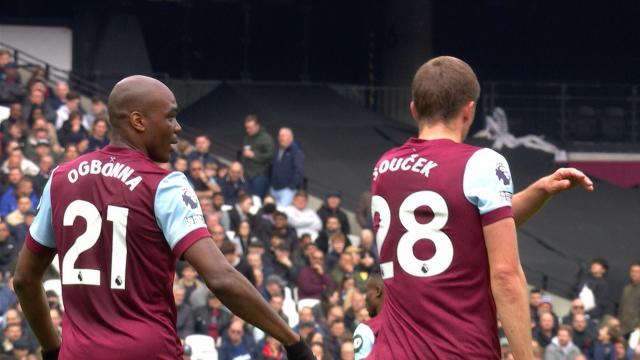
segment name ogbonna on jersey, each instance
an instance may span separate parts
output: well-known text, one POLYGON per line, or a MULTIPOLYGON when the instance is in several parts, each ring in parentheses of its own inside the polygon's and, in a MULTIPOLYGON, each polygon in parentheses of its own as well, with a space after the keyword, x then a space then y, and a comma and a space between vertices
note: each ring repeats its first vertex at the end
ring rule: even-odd
POLYGON ((403 157, 397 158, 393 158, 390 160, 386 159, 380 162, 378 166, 374 168, 373 175, 373 180, 375 181, 379 174, 382 174, 388 171, 393 172, 400 170, 405 171, 412 171, 428 177, 431 169, 432 169, 439 165, 435 162, 422 157, 418 157, 418 154, 412 154, 411 156, 404 158, 403 157))
POLYGON ((70 183, 74 183, 82 176, 90 174, 96 175, 101 174, 102 176, 116 178, 123 182, 132 192, 142 180, 141 176, 137 176, 131 179, 129 178, 133 175, 134 169, 117 162, 108 162, 103 164, 100 160, 95 159, 90 161, 81 161, 76 169, 72 169, 68 172, 67 176, 70 183))

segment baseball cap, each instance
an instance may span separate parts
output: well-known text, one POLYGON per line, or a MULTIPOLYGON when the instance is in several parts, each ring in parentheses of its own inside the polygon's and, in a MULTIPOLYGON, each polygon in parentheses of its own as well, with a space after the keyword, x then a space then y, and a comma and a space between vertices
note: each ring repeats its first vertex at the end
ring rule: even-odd
POLYGON ((341 192, 339 191, 331 191, 325 194, 325 198, 336 197, 341 198, 342 196, 341 192))
POLYGON ((542 296, 541 299, 540 304, 552 304, 552 298, 550 296, 546 295, 544 296, 542 296))
POLYGON ((36 147, 42 145, 46 146, 50 146, 50 143, 48 139, 38 139, 35 145, 36 147))

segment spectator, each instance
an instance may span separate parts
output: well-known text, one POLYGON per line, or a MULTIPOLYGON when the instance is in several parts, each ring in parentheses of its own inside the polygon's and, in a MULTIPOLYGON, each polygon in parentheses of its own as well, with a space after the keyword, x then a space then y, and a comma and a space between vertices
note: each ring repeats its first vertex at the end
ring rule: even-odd
POLYGON ((0 49, 0 81, 5 81, 5 76, 6 69, 11 63, 12 65, 11 57, 11 53, 9 50, 5 49, 0 49))
POLYGON ((17 324, 6 325, 6 327, 4 330, 4 339, 2 343, 2 347, 3 353, 8 354, 13 354, 14 345, 16 342, 24 338, 23 335, 23 331, 21 325, 17 324))
POLYGON ((571 326, 573 334, 572 339, 574 343, 581 351, 581 352, 586 354, 590 352, 594 342, 595 338, 588 326, 586 314, 582 313, 576 313, 573 317, 571 326))
POLYGON ((371 229, 362 229, 360 235, 360 242, 359 246, 361 253, 361 265, 367 269, 371 269, 377 261, 378 257, 378 253, 374 241, 374 235, 371 229))
POLYGON ((258 238, 264 241, 267 239, 271 239, 273 236, 277 236, 284 240, 285 244, 292 250, 297 245, 298 239, 295 229, 289 225, 288 218, 286 214, 282 212, 276 211, 273 215, 273 224, 261 232, 263 233, 258 235, 258 238))
POLYGON ((92 97, 92 105, 91 112, 85 115, 84 120, 85 118, 86 126, 87 128, 92 127, 96 120, 101 118, 108 121, 109 117, 106 104, 101 98, 97 97, 92 97))
POLYGON ((258 344, 257 348, 257 352, 253 358, 259 360, 282 360, 286 359, 285 350, 281 343, 276 339, 269 335, 265 335, 267 336, 258 344))
POLYGON ((553 306, 551 297, 547 295, 543 295, 541 299, 537 309, 538 315, 539 316, 544 313, 549 313, 552 315, 553 319, 553 326, 554 332, 558 330, 557 329, 559 325, 559 320, 557 316, 553 311, 553 306))
POLYGON ((340 231, 346 235, 350 233, 350 227, 348 219, 345 212, 341 208, 341 202, 342 200, 340 192, 331 192, 326 195, 324 204, 319 208, 317 212, 323 223, 326 224, 326 220, 331 216, 336 216, 340 221, 341 227, 340 231))
POLYGON ((539 324, 534 330, 532 335, 534 340, 543 348, 546 348, 551 342, 552 338, 556 335, 554 331, 554 319, 551 313, 547 312, 544 312, 539 315, 540 317, 539 324))
POLYGON ((366 289, 366 285, 369 275, 370 271, 372 270, 372 266, 366 266, 362 265, 361 257, 362 253, 356 246, 351 245, 347 247, 344 251, 352 256, 354 266, 353 275, 354 281, 357 289, 363 293, 366 289))
MULTIPOLYGON (((329 250, 326 256, 325 261, 325 267, 331 272, 333 271, 340 258, 346 247, 347 238, 341 233, 339 232, 331 236, 329 241, 330 243, 329 250)), ((336 281, 336 283, 340 283, 340 281, 336 281)))
POLYGON ((240 220, 238 225, 235 229, 235 236, 231 241, 236 247, 236 251, 239 256, 245 256, 247 253, 249 244, 253 241, 259 241, 252 233, 252 228, 250 223, 248 219, 240 220))
POLYGON ((198 279, 198 274, 194 267, 187 262, 181 262, 182 267, 180 271, 181 277, 177 280, 177 285, 181 286, 185 291, 184 296, 185 302, 195 309, 205 305, 208 292, 208 289, 202 281, 198 279))
POLYGON ((295 228, 298 237, 302 236, 302 234, 309 234, 314 238, 318 237, 318 233, 322 228, 322 223, 320 217, 312 209, 307 206, 308 202, 308 196, 306 192, 302 191, 298 191, 293 198, 293 204, 282 208, 282 210, 287 216, 289 224, 295 228))
POLYGON ((350 294, 351 298, 349 299, 350 307, 346 308, 345 315, 345 324, 349 332, 353 333, 359 323, 357 319, 361 310, 366 308, 365 298, 363 294, 356 290, 350 294))
MULTIPOLYGON (((229 229, 237 229, 239 226, 241 221, 248 221, 252 228, 255 224, 254 215, 250 213, 253 203, 252 197, 246 194, 243 194, 237 197, 237 203, 227 212, 229 219, 229 229)), ((191 164, 200 162, 197 159, 191 164)))
POLYGON ((356 209, 356 219, 359 225, 363 229, 373 229, 373 220, 371 214, 371 201, 372 195, 368 190, 362 193, 356 209))
POLYGON ((218 192, 220 189, 215 181, 212 182, 207 176, 204 170, 203 164, 198 160, 193 160, 189 165, 189 173, 187 174, 187 178, 191 184, 196 193, 197 197, 211 197, 214 192, 218 192))
POLYGON ((621 323, 623 335, 628 337, 630 333, 640 326, 640 262, 638 262, 631 264, 629 271, 630 283, 624 287, 620 301, 618 315, 621 323))
POLYGON ((94 120, 92 124, 92 128, 91 133, 88 140, 88 145, 87 152, 95 151, 96 150, 101 149, 109 144, 109 139, 108 135, 109 127, 106 119, 101 117, 94 120))
POLYGON ((257 115, 248 115, 245 119, 244 124, 246 135, 243 142, 242 163, 251 195, 256 195, 262 199, 266 194, 269 187, 269 180, 268 175, 269 171, 269 167, 274 157, 274 143, 272 137, 263 129, 257 115))
POLYGON ((587 313, 596 321, 600 320, 603 316, 612 314, 612 312, 609 281, 606 276, 608 269, 608 264, 606 260, 601 258, 596 258, 591 262, 590 271, 586 279, 581 282, 580 286, 578 286, 579 292, 578 296, 588 305, 588 303, 583 297, 585 296, 594 300, 594 308, 587 307, 587 313))
POLYGON ((46 139, 50 143, 51 149, 55 154, 59 154, 63 152, 63 150, 59 143, 56 130, 54 126, 47 121, 44 117, 40 116, 34 119, 32 126, 32 130, 30 135, 27 139, 27 144, 35 147, 35 144, 41 140, 46 139))
MULTIPOLYGON (((14 64, 10 64, 4 68, 4 77, 5 75, 4 81, 0 81, 0 104, 9 104, 18 101, 22 101, 27 93, 26 89, 20 84, 20 76, 17 70, 17 68, 14 64)), ((3 75, 0 73, 0 77, 3 75)))
POLYGON ((218 353, 218 359, 221 360, 246 359, 250 359, 254 349, 254 342, 252 337, 245 333, 244 322, 238 318, 233 318, 225 335, 223 335, 221 344, 218 353))
POLYGON ((346 329, 343 318, 338 318, 329 323, 329 334, 326 338, 326 345, 325 347, 328 353, 332 355, 334 359, 340 359, 340 353, 341 343, 346 334, 346 329))
POLYGON ((615 351, 611 335, 609 331, 609 327, 605 325, 601 326, 598 332, 598 336, 592 348, 592 351, 588 357, 592 360, 611 360, 615 359, 615 351))
POLYGON ((615 360, 631 360, 634 355, 634 351, 628 347, 627 342, 622 338, 616 338, 614 341, 615 360))
POLYGON ((210 147, 211 143, 209 139, 206 135, 200 135, 195 138, 195 150, 190 153, 187 158, 190 163, 194 160, 198 160, 205 166, 212 164, 219 165, 219 161, 217 157, 213 155, 210 151, 210 147))
POLYGON ((80 107, 80 96, 77 92, 73 91, 69 91, 66 96, 66 103, 56 110, 56 120, 55 125, 58 130, 62 128, 64 123, 70 118, 72 113, 78 112, 81 125, 85 128, 89 128, 91 127, 86 120, 80 107))
POLYGON ((62 81, 57 83, 53 93, 51 96, 51 104, 52 108, 56 111, 66 104, 67 100, 67 96, 70 91, 68 84, 62 81))
POLYGON ((39 161, 38 166, 40 170, 32 179, 34 190, 39 198, 40 197, 47 182, 55 165, 52 156, 43 156, 39 161))
POLYGON ((61 311, 57 308, 50 308, 49 312, 50 314, 51 319, 58 336, 60 336, 62 327, 62 315, 61 311))
POLYGON ((566 325, 561 325, 558 330, 557 336, 553 338, 552 342, 546 347, 544 356, 545 360, 574 360, 580 353, 579 349, 572 341, 572 331, 570 327, 566 325))
MULTIPOLYGON (((17 298, 14 292, 9 286, 5 272, 0 271, 0 314, 5 314, 6 311, 17 303, 17 298)), ((2 223, 0 223, 0 244, 2 244, 2 223)))
POLYGON ((56 117, 56 113, 49 103, 45 101, 45 95, 43 91, 36 89, 30 91, 29 96, 23 104, 23 111, 28 117, 28 124, 31 125, 38 114, 46 118, 50 123, 54 122, 56 117), (37 109, 40 112, 36 112, 37 109))
POLYGON ((303 184, 303 180, 304 154, 295 141, 292 130, 286 127, 279 129, 278 142, 278 146, 276 155, 272 162, 271 177, 272 194, 274 195, 278 206, 288 206, 292 203, 296 190, 301 188, 303 184))
POLYGON ((227 205, 234 205, 237 201, 238 196, 249 192, 247 184, 244 178, 242 164, 238 162, 233 162, 229 167, 228 174, 218 182, 223 196, 227 205))
POLYGON ((220 250, 226 258, 229 263, 239 272, 243 275, 255 286, 255 279, 252 270, 243 258, 239 256, 236 252, 235 246, 232 242, 228 242, 223 244, 220 248, 220 250))
POLYGON ((175 284, 173 288, 174 301, 176 306, 177 316, 176 324, 178 335, 180 339, 185 339, 189 335, 193 334, 195 330, 194 317, 193 309, 189 304, 185 302, 185 289, 183 286, 175 284))
POLYGON ((233 315, 231 313, 220 301, 213 292, 209 292, 208 297, 207 304, 199 308, 195 311, 195 333, 211 336, 216 342, 226 330, 230 322, 233 315))
POLYGON ((22 106, 20 102, 14 102, 9 105, 9 117, 4 120, 0 123, 0 129, 5 139, 10 136, 9 131, 10 126, 16 124, 25 124, 25 120, 23 114, 22 106))
POLYGON ((316 250, 311 255, 309 260, 310 264, 300 270, 297 283, 298 287, 298 295, 300 299, 312 298, 315 299, 320 299, 323 292, 328 289, 334 289, 335 285, 328 274, 326 272, 324 266, 324 255, 322 251, 316 250))
POLYGON ((3 173, 8 174, 10 169, 15 168, 19 168, 24 175, 29 176, 34 176, 38 174, 39 170, 38 166, 32 161, 24 157, 23 152, 19 149, 13 149, 9 154, 7 160, 3 163, 2 168, 3 173))
POLYGON ((289 323, 289 319, 287 315, 284 314, 283 309, 284 299, 284 295, 282 294, 274 294, 269 300, 269 302, 271 306, 278 315, 283 318, 283 320, 287 323, 289 323))
POLYGON ((353 360, 355 357, 354 346, 352 341, 346 340, 342 342, 340 352, 340 360, 353 360))
MULTIPOLYGON (((9 187, 5 192, 0 200, 0 216, 5 217, 13 211, 17 209, 17 199, 22 196, 30 197, 33 207, 37 208, 39 200, 33 190, 33 184, 31 180, 27 178, 22 178, 17 184, 15 188, 9 187)), ((16 172, 18 169, 12 169, 11 172, 16 172)))
MULTIPOLYGON (((336 216, 331 215, 327 217, 324 221, 324 229, 320 233, 317 238, 315 242, 321 250, 325 253, 327 253, 329 249, 329 240, 333 235, 341 232, 341 223, 340 219, 336 216)), ((350 245, 349 241, 346 246, 350 245)))
POLYGON ((10 230, 8 224, 4 222, 0 222, 0 270, 3 274, 7 274, 12 268, 12 263, 17 257, 19 249, 15 247, 15 240, 11 237, 10 230))
MULTIPOLYGON (((58 132, 59 140, 62 146, 66 146, 68 144, 81 144, 82 142, 86 142, 85 148, 88 146, 89 133, 82 123, 82 115, 79 111, 74 111, 69 114, 68 119, 62 124, 58 132)), ((82 152, 82 145, 78 145, 79 147, 79 152, 82 152)))
POLYGON ((17 203, 17 209, 7 215, 6 221, 9 225, 13 227, 18 225, 24 223, 24 220, 27 213, 32 210, 32 203, 30 197, 22 195, 18 198, 17 203))
POLYGON ((286 281, 288 286, 294 287, 295 286, 298 273, 298 266, 292 262, 290 255, 290 250, 288 245, 282 242, 274 248, 274 257, 273 266, 272 270, 274 274, 278 275, 286 281))
POLYGON ((73 160, 79 156, 79 147, 74 143, 70 143, 65 146, 65 147, 63 156, 59 163, 64 163, 73 160))

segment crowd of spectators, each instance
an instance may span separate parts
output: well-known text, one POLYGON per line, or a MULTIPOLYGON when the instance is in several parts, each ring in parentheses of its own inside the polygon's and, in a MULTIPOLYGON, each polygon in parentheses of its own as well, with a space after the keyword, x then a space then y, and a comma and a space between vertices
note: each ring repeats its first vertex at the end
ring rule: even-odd
MULTIPOLYGON (((561 317, 554 310, 551 297, 545 294, 539 289, 531 289, 530 294, 530 306, 532 333, 535 359, 548 360, 625 360, 640 359, 640 262, 631 264, 629 271, 630 283, 625 286, 616 312, 609 291, 609 280, 606 275, 608 268, 606 260, 600 258, 592 260, 589 273, 579 285, 575 298, 572 299, 569 312, 561 317)), ((503 359, 512 359, 505 336, 501 333, 500 341, 503 348, 503 359)))
MULTIPOLYGON (((370 195, 364 194, 356 213, 356 222, 351 224, 341 205, 341 193, 326 193, 321 207, 311 208, 304 187, 304 153, 291 128, 280 128, 275 140, 256 115, 248 115, 244 121, 245 136, 236 162, 223 161, 213 154, 210 138, 197 134, 193 142, 182 140, 176 147, 170 163, 158 165, 185 174, 195 189, 211 236, 228 261, 258 289, 270 305, 308 342, 318 359, 353 359, 352 333, 357 325, 370 319, 365 304, 365 282, 378 261, 370 213, 370 195)), ((107 145, 109 126, 105 102, 99 98, 92 99, 90 109, 82 108, 80 95, 63 82, 50 86, 43 71, 38 69, 29 80, 21 78, 9 52, 0 49, 0 112, 5 107, 9 116, 0 117, 0 218, 0 328, 0 359, 35 359, 37 342, 23 317, 12 288, 12 269, 34 215, 40 195, 52 169, 58 164, 107 145)), ((606 262, 597 259, 572 303, 571 312, 561 317, 555 314, 550 299, 537 290, 531 291, 532 329, 538 359, 632 359, 634 352, 640 353, 640 264, 631 265, 631 283, 625 288, 616 317, 607 287, 606 262)), ((211 338, 220 359, 286 359, 282 344, 232 314, 204 284, 193 267, 179 260, 173 290, 177 313, 178 334, 188 345, 190 336, 203 335, 211 338)), ((63 301, 55 291, 47 291, 52 320, 59 331, 63 331, 63 301)), ((502 340, 505 359, 511 358, 507 344, 502 340)), ((185 344, 185 359, 193 350, 185 344)))

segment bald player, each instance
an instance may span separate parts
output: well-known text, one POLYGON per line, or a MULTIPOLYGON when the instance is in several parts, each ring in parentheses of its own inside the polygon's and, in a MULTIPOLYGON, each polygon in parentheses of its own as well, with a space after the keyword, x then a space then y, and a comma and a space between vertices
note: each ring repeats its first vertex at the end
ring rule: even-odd
POLYGON ((182 359, 182 347, 176 332, 176 310, 172 294, 176 258, 184 258, 195 267, 208 286, 231 311, 270 334, 286 345, 289 359, 312 359, 310 350, 261 297, 252 285, 227 262, 210 237, 195 193, 182 173, 167 171, 157 166, 155 162, 167 162, 181 128, 176 119, 178 108, 173 93, 161 82, 145 76, 131 76, 117 83, 110 94, 108 107, 113 130, 109 146, 61 165, 54 170, 44 190, 39 211, 31 227, 17 264, 14 284, 23 310, 42 347, 44 359, 88 359, 125 359, 182 359), (56 254, 59 254, 63 297, 65 301, 64 328, 61 343, 51 322, 42 282, 44 272, 56 254))

